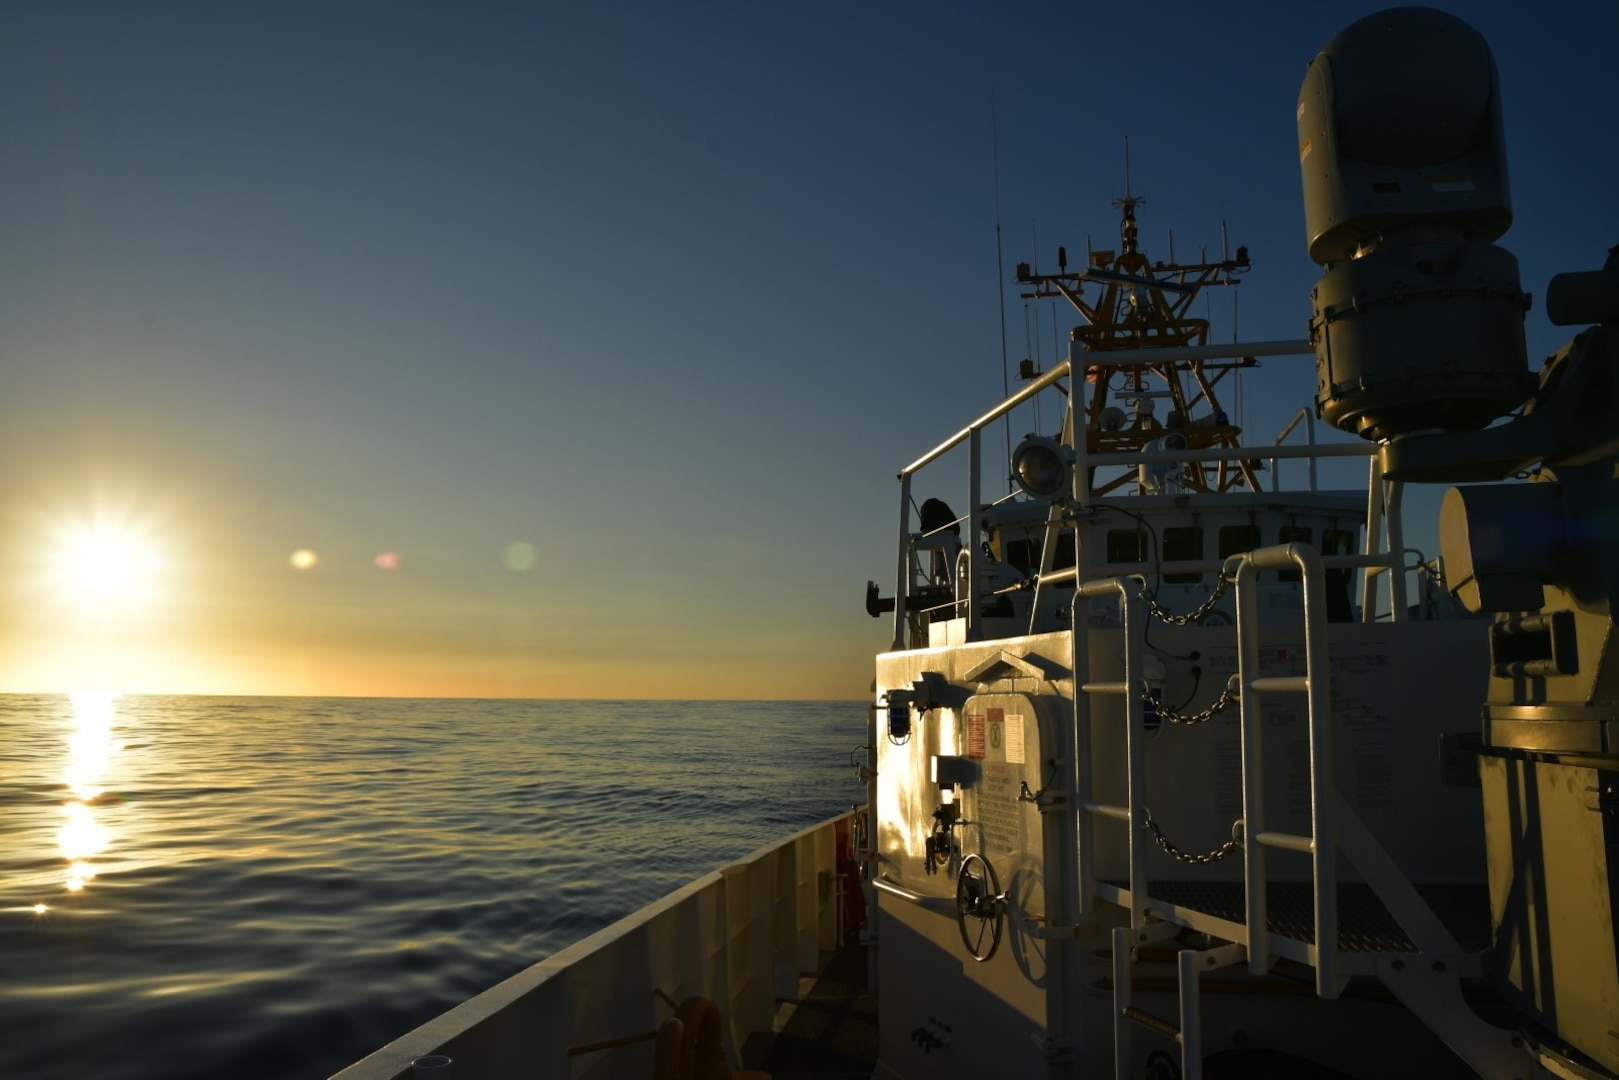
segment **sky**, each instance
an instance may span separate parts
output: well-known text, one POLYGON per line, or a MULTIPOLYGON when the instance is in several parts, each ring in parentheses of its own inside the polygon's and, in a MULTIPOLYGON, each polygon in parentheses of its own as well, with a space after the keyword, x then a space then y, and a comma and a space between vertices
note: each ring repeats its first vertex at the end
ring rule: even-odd
MULTIPOLYGON (((624 698, 862 698, 890 629, 862 610, 867 579, 892 589, 899 470, 1001 397, 1003 297, 1008 358, 1049 364, 1073 317, 1019 300, 1011 267, 1114 242, 1126 136, 1146 249, 1219 252, 1221 222, 1253 255, 1236 329, 1245 341, 1304 337, 1317 269, 1306 257, 1293 111, 1307 62, 1370 4, 1141 5, 192 3, 7 5, 0 23, 0 691, 624 698)), ((1544 319, 1544 284, 1558 270, 1596 268, 1619 235, 1610 49, 1619 21, 1613 4, 1448 3, 1490 40, 1501 74, 1516 225, 1504 238, 1536 300, 1527 331, 1532 358, 1571 336, 1544 319)), ((1278 360, 1245 377, 1241 411, 1253 441, 1267 443, 1314 390, 1309 361, 1278 360)), ((957 456, 920 479, 917 494, 965 501, 965 463, 957 456)), ((1228 296, 1209 302, 1217 340, 1234 333, 1228 296)))

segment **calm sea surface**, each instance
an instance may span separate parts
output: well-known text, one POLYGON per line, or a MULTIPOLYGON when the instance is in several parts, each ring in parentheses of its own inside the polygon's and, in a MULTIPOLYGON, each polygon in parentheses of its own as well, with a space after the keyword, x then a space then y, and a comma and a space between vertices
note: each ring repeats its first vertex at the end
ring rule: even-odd
POLYGON ((709 870, 864 799, 848 759, 866 735, 864 703, 512 701, 272 698, 0 696, 0 1076, 72 1079, 324 1077, 432 1016, 709 870))

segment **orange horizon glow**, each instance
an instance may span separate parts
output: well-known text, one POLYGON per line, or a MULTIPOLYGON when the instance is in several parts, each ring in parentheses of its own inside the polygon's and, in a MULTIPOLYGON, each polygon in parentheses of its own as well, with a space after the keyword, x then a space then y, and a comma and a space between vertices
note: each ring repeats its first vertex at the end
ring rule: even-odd
POLYGON ((567 569, 544 544, 519 538, 483 550, 480 562, 458 564, 453 574, 404 545, 311 543, 242 536, 177 511, 174 499, 147 499, 154 509, 138 513, 138 498, 127 494, 121 503, 104 497, 93 508, 35 516, 31 564, 16 566, 3 582, 12 615, 0 631, 0 693, 70 694, 90 684, 118 694, 611 700, 850 700, 860 697, 870 679, 870 652, 832 626, 794 625, 771 642, 741 623, 694 630, 690 609, 664 602, 642 611, 606 605, 589 585, 557 577, 567 569))
POLYGON ((0 672, 0 693, 67 694, 87 684, 115 688, 117 693, 239 696, 696 700, 851 700, 861 697, 870 680, 870 653, 854 650, 803 667, 762 658, 731 665, 732 674, 716 682, 711 664, 643 652, 555 655, 542 645, 530 655, 499 647, 483 652, 469 645, 434 647, 410 641, 379 642, 368 649, 362 641, 344 642, 332 634, 300 638, 284 629, 255 638, 245 634, 191 634, 137 644, 78 639, 36 640, 6 648, 0 672), (845 674, 829 691, 825 671, 834 664, 845 674))

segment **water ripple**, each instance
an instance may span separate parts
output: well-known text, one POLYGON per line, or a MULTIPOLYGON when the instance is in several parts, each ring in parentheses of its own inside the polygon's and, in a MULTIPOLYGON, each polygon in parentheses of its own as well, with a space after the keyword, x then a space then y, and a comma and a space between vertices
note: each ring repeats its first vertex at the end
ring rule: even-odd
POLYGON ((0 696, 0 799, 9 829, 0 857, 0 993, 8 1036, 0 1041, 0 1074, 40 1080, 324 1076, 448 1007, 721 864, 862 799, 847 765, 849 749, 865 740, 866 712, 862 703, 748 703, 132 697, 119 700, 90 787, 69 788, 75 717, 66 697, 0 696), (67 858, 65 840, 85 845, 76 862, 67 858))

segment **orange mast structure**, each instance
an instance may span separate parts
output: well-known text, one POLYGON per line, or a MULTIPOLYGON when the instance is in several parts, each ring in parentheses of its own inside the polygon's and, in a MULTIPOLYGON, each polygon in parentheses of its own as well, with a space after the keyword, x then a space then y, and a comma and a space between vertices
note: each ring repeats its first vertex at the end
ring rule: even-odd
MULTIPOLYGON (((1135 211, 1146 200, 1129 194, 1113 203, 1121 211, 1120 250, 1091 250, 1088 267, 1069 273, 1064 249, 1059 248, 1058 274, 1032 274, 1027 262, 1017 266, 1017 281, 1032 288, 1021 295, 1026 299, 1065 297, 1086 322, 1073 328, 1074 387, 1086 386, 1084 408, 1090 453, 1138 452, 1172 431, 1183 437, 1187 448, 1237 448, 1240 429, 1231 423, 1214 390, 1231 371, 1256 365, 1253 357, 1213 361, 1177 356, 1178 351, 1208 345, 1209 321, 1187 315, 1193 300, 1205 285, 1236 285, 1251 266, 1246 246, 1219 262, 1175 263, 1153 262, 1140 249, 1135 211), (1153 399, 1167 397, 1170 406, 1162 420, 1154 414, 1153 399), (1143 360, 1137 353, 1149 349, 1166 349, 1164 360, 1143 360), (1110 394, 1134 406, 1133 415, 1109 403, 1110 394), (1095 301, 1085 297, 1087 284, 1100 290, 1095 301), (1085 353, 1084 382, 1080 383, 1081 355, 1085 353), (1163 384, 1163 389, 1149 389, 1151 379, 1163 384)), ((1245 486, 1260 491, 1253 461, 1187 463, 1178 479, 1190 491, 1221 492, 1245 486)), ((1137 481, 1132 471, 1092 488, 1097 496, 1137 481)))

